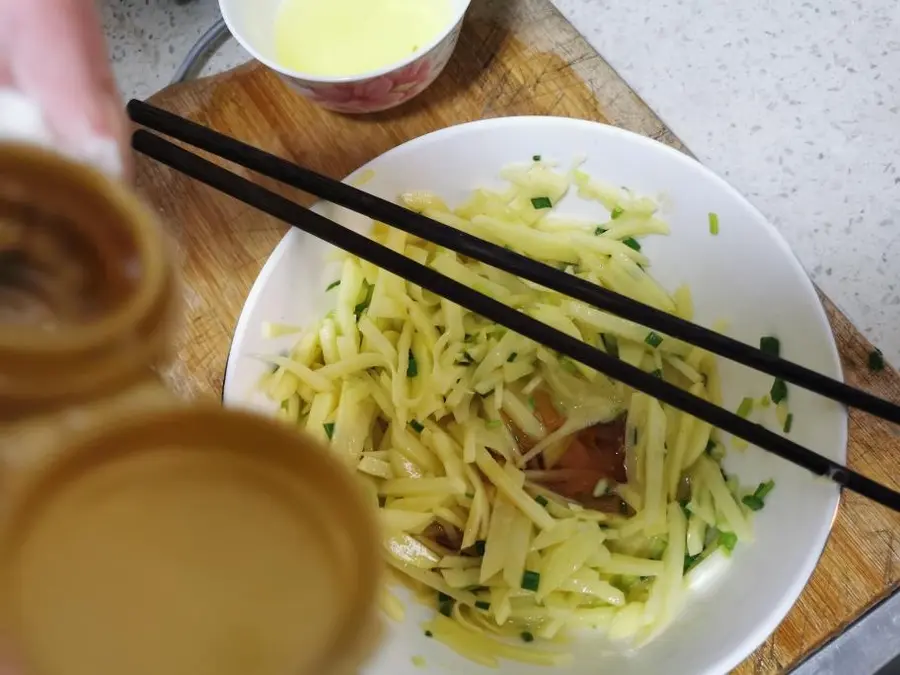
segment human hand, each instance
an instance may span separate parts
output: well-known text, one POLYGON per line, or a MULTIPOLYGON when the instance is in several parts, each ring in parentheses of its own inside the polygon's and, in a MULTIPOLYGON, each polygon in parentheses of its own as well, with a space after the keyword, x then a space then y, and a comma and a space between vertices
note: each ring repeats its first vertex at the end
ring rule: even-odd
POLYGON ((53 147, 64 153, 95 164, 112 173, 128 172, 127 123, 108 61, 99 15, 94 0, 0 0, 0 89, 9 88, 19 91, 34 102, 42 113, 53 147))

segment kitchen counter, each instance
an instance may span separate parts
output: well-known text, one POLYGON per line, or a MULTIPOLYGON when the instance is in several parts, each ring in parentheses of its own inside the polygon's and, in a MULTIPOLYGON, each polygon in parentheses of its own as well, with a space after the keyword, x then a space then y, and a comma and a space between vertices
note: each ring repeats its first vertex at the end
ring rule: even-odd
MULTIPOLYGON (((661 0, 644 4, 625 0, 553 0, 562 12, 702 161, 727 179, 769 217, 787 239, 812 277, 891 361, 900 364, 900 235, 900 5, 893 0, 805 0, 708 2, 701 0, 661 0)), ((165 86, 191 45, 219 17, 215 0, 172 1, 103 0, 103 14, 117 79, 125 97, 144 97, 165 86)), ((203 72, 216 72, 246 61, 248 55, 231 39, 212 58, 203 72)))

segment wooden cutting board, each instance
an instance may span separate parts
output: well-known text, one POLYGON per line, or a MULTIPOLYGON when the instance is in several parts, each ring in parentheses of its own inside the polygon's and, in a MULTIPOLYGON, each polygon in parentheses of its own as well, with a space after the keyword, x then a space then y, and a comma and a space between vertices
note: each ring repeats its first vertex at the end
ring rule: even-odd
MULTIPOLYGON (((297 97, 265 69, 252 64, 222 75, 166 89, 150 99, 158 105, 338 179, 383 152, 411 138, 451 125, 488 117, 519 115, 559 115, 595 120, 621 126, 685 150, 665 126, 546 0, 475 0, 452 62, 434 85, 419 98, 397 110, 364 117, 347 117, 325 112, 297 97)), ((287 227, 147 160, 137 158, 137 183, 142 194, 157 210, 177 242, 185 285, 187 320, 169 378, 176 390, 190 396, 219 396, 232 333, 247 292, 265 260, 287 227)), ((849 493, 844 497, 830 540, 808 587, 779 629, 734 672, 745 674, 784 672, 843 628, 866 608, 893 590, 900 578, 900 517, 849 493)), ((892 426, 857 413, 851 414, 850 465, 895 488, 900 487, 900 439, 892 426)), ((893 400, 900 400, 900 379, 893 369, 871 374, 866 365, 871 346, 828 299, 824 298, 848 382, 893 400)))

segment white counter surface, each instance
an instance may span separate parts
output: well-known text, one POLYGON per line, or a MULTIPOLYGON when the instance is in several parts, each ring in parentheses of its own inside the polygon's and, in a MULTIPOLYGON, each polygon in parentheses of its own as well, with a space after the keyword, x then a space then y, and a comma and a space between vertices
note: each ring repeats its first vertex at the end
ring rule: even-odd
MULTIPOLYGON (((762 210, 783 233, 815 281, 893 362, 900 363, 900 140, 900 4, 893 0, 742 0, 718 3, 707 0, 553 0, 563 13, 703 162, 725 177, 762 210)), ((194 41, 218 16, 216 0, 191 0, 183 5, 170 0, 104 0, 104 19, 118 81, 125 97, 144 97, 165 85, 194 41)), ((206 71, 219 71, 248 58, 232 40, 212 59, 206 71)))

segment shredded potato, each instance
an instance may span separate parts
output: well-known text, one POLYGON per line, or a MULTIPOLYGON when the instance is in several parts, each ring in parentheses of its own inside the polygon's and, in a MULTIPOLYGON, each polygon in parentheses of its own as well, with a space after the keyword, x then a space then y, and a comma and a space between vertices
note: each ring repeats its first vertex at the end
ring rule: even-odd
MULTIPOLYGON (((588 627, 639 645, 659 634, 677 615, 687 592, 686 574, 751 537, 751 510, 762 498, 749 499, 721 469, 722 448, 707 425, 363 261, 346 256, 332 314, 302 331, 291 354, 267 359, 275 368, 260 384, 286 421, 325 441, 363 476, 380 507, 385 556, 395 579, 405 579, 437 609, 434 619, 424 626, 437 640, 476 662, 493 667, 503 658, 551 666, 565 663, 564 631, 588 627)), ((437 220, 689 320, 694 304, 686 286, 669 295, 649 274, 649 260, 634 237, 669 233, 652 200, 595 180, 577 169, 569 176, 537 162, 502 170, 511 187, 505 193, 479 189, 455 212, 439 197, 420 191, 401 196, 401 204, 437 220), (599 225, 549 215, 573 182, 580 197, 597 202, 599 225)), ((377 223, 372 237, 390 248, 710 401, 721 403, 716 361, 704 351, 377 223)), ((400 601, 386 590, 381 600, 385 612, 396 619, 405 615, 400 601)), ((297 330, 265 326, 271 336, 297 330)))

